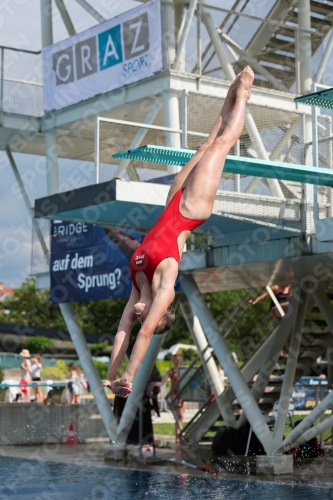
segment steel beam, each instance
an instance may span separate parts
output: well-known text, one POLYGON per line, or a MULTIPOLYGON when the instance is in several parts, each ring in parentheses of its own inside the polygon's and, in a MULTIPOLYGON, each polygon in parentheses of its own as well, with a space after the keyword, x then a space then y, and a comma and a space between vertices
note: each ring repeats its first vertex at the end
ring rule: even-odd
POLYGON ((114 441, 116 437, 117 423, 106 396, 104 387, 102 386, 101 381, 83 333, 74 312, 72 304, 67 303, 65 304, 59 304, 59 306, 77 353, 85 374, 87 378, 96 403, 107 432, 111 440, 114 441))
POLYGON ((230 36, 222 32, 222 30, 218 30, 222 39, 223 39, 227 46, 229 46, 237 52, 242 59, 250 65, 259 73, 263 76, 278 89, 285 92, 289 92, 289 88, 285 87, 283 83, 276 78, 252 56, 249 52, 245 51, 235 42, 230 38, 230 36))
POLYGON ((38 222, 34 216, 34 212, 33 208, 30 203, 30 201, 21 177, 16 164, 12 155, 9 145, 7 145, 5 149, 6 149, 6 153, 12 168, 15 177, 19 187, 25 204, 28 212, 31 218, 32 224, 37 236, 43 252, 47 261, 49 260, 49 251, 47 247, 42 233, 38 222))
POLYGON ((216 399, 216 401, 224 421, 229 426, 235 428, 237 427, 236 421, 229 401, 228 401, 223 397, 224 387, 214 360, 209 350, 209 346, 204 333, 197 316, 193 311, 188 301, 183 296, 180 300, 180 306, 188 327, 192 335, 194 341, 204 369, 216 399))
POLYGON ((52 0, 40 0, 41 14, 41 27, 42 45, 42 49, 53 44, 53 36, 52 13, 52 0))
POLYGON ((301 300, 299 304, 295 321, 288 354, 287 362, 283 380, 277 413, 277 416, 274 428, 274 438, 277 443, 281 443, 283 437, 285 425, 291 397, 299 354, 302 338, 302 330, 307 310, 309 298, 309 292, 302 290, 300 296, 301 300))
POLYGON ((212 316, 192 276, 188 275, 183 275, 181 279, 181 286, 187 297, 195 314, 197 315, 203 329, 220 363, 226 374, 238 400, 242 407, 252 428, 264 447, 266 452, 269 453, 273 450, 274 446, 272 435, 262 414, 248 387, 246 382, 234 360, 225 340, 221 336, 215 321, 212 316))
POLYGON ((97 11, 85 0, 76 0, 76 2, 88 12, 98 23, 102 23, 106 21, 106 19, 97 11))
POLYGON ((333 307, 322 285, 319 282, 317 287, 313 293, 314 298, 329 328, 332 335, 333 335, 333 307))
POLYGON ((69 15, 63 0, 55 0, 56 5, 58 9, 63 21, 69 36, 74 36, 76 33, 76 31, 69 15))
MULTIPOLYGON (((199 419, 193 425, 187 432, 186 437, 189 442, 198 442, 216 421, 221 416, 216 402, 213 402, 199 419)), ((241 369, 241 373, 247 383, 251 381, 262 365, 262 360, 266 358, 268 350, 272 341, 273 331, 255 351, 250 358, 241 369)), ((226 390, 224 396, 225 400, 230 403, 236 398, 233 389, 229 385, 226 390)))
POLYGON ((327 64, 328 59, 331 53, 333 46, 333 29, 331 29, 331 30, 325 50, 321 58, 319 66, 316 74, 314 78, 314 83, 319 84, 327 64))
MULTIPOLYGON (((231 81, 235 80, 236 75, 231 64, 228 59, 225 48, 221 40, 209 11, 203 2, 202 5, 202 20, 205 25, 214 47, 222 68, 227 78, 231 81)), ((245 126, 249 134, 254 147, 257 152, 259 157, 266 160, 270 160, 253 118, 247 107, 245 115, 245 126)), ((278 181, 271 179, 266 179, 274 196, 281 198, 284 198, 282 190, 278 181)), ((255 187, 253 181, 250 186, 255 187)), ((260 178, 258 178, 257 183, 260 182, 260 178)))
MULTIPOLYGON (((300 438, 303 439, 303 435, 311 426, 315 424, 316 420, 322 416, 328 409, 330 409, 333 403, 333 391, 331 391, 323 400, 320 404, 313 409, 310 414, 305 417, 298 426, 294 428, 291 432, 276 448, 273 453, 276 453, 291 447, 292 447, 296 441, 297 443, 300 438)), ((320 432, 316 430, 315 435, 320 432)))
MULTIPOLYGON (((163 93, 156 97, 156 99, 144 120, 142 125, 151 125, 154 121, 163 104, 163 93)), ((148 129, 143 127, 139 129, 129 148, 130 149, 135 148, 140 146, 148 130, 148 129)), ((122 160, 115 175, 115 178, 122 178, 125 172, 130 164, 130 160, 122 160)), ((131 178, 131 180, 139 180, 137 177, 137 179, 131 178)))
POLYGON ((178 70, 180 64, 183 51, 185 47, 186 42, 192 21, 198 1, 199 0, 190 0, 190 2, 185 20, 179 39, 177 46, 175 59, 173 65, 174 69, 178 70))
MULTIPOLYGON (((299 294, 300 292, 300 286, 298 285, 295 289, 288 308, 288 313, 281 319, 270 343, 268 351, 265 358, 263 360, 257 379, 254 384, 251 391, 255 401, 258 402, 262 396, 278 359, 280 351, 281 351, 290 334, 296 315, 300 298, 299 294)), ((239 427, 246 419, 246 415, 242 414, 239 420, 239 427)))
POLYGON ((128 434, 132 426, 145 391, 148 379, 151 373, 158 354, 164 340, 166 334, 160 335, 153 335, 143 361, 139 367, 132 386, 132 392, 128 397, 118 427, 115 443, 120 446, 125 446, 128 434))

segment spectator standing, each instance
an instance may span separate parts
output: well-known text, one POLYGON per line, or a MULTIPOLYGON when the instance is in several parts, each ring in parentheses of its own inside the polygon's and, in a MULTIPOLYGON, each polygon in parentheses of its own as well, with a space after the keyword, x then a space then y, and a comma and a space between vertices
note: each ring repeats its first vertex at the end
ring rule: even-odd
POLYGON ((160 418, 160 411, 158 402, 158 398, 160 391, 160 387, 152 384, 155 382, 160 382, 162 381, 162 377, 160 373, 155 364, 153 368, 152 372, 148 381, 148 385, 147 392, 151 399, 153 408, 156 414, 156 418, 160 418))
MULTIPOLYGON (((31 380, 30 374, 31 372, 31 367, 30 354, 29 350, 25 349, 24 349, 20 352, 20 356, 23 360, 20 366, 21 373, 21 377, 20 384, 24 386, 28 384, 31 380)), ((30 389, 27 387, 22 387, 21 391, 25 402, 30 402, 30 389)))
MULTIPOLYGON (((42 367, 41 360, 42 359, 40 355, 35 355, 31 360, 31 375, 32 381, 37 383, 41 381, 41 371, 42 367)), ((33 388, 33 389, 35 396, 35 402, 43 402, 43 395, 42 390, 40 386, 37 386, 33 388)))
POLYGON ((69 363, 70 377, 69 385, 70 395, 70 404, 80 404, 80 398, 83 394, 85 389, 83 382, 83 374, 81 370, 73 363, 69 363))
MULTIPOLYGON (((181 358, 178 354, 174 354, 172 358, 173 367, 167 371, 165 375, 160 382, 152 382, 152 387, 162 387, 169 377, 171 382, 172 404, 172 408, 177 418, 179 425, 180 429, 182 429, 184 416, 187 405, 185 401, 178 397, 179 389, 176 385, 179 378, 179 367, 181 362, 181 358)), ((176 443, 179 444, 180 442, 179 433, 179 429, 176 421, 175 426, 176 443)))

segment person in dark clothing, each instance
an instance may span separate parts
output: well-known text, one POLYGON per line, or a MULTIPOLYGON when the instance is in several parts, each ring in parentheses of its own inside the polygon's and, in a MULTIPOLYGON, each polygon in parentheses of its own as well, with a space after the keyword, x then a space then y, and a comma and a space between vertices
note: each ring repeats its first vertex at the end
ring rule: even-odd
POLYGON ((158 396, 160 392, 160 387, 158 386, 153 386, 155 385, 151 383, 153 382, 161 382, 162 378, 162 377, 155 364, 154 366, 151 374, 148 381, 148 387, 147 391, 150 396, 152 403, 153 408, 156 413, 158 419, 159 417, 160 419, 160 411, 158 401, 158 396))

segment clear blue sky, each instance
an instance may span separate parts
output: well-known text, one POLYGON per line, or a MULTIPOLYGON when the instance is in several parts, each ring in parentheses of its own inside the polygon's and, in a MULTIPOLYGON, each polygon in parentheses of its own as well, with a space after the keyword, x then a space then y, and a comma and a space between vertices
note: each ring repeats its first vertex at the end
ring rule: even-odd
MULTIPOLYGON (((1 177, 0 188, 0 282, 4 282, 6 286, 19 286, 25 277, 29 275, 31 267, 31 222, 24 204, 19 193, 15 179, 5 153, 0 150, 0 173, 1 177)), ((41 50, 40 0, 2 0, 0 4, 0 46, 25 48, 31 50, 41 50)), ((43 173, 44 158, 25 154, 14 154, 15 161, 23 178, 31 203, 37 198, 46 195, 46 179, 43 173)), ((107 20, 137 6, 141 3, 129 0, 90 0, 91 3, 107 20)), ((77 33, 98 24, 82 7, 73 0, 64 0, 77 33)), ((57 9, 53 3, 53 16, 54 41, 58 42, 68 36, 57 9)), ((60 182, 64 181, 75 163, 79 167, 78 162, 60 160, 59 165, 60 182)), ((87 174, 80 177, 87 184, 93 183, 92 175, 87 174)))

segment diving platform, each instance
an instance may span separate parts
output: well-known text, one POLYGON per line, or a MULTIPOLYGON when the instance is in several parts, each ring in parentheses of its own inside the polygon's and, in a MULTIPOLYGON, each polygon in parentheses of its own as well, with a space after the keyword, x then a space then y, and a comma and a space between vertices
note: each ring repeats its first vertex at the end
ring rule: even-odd
MULTIPOLYGON (((240 174, 257 177, 261 177, 274 179, 333 187, 333 171, 326 168, 292 164, 274 161, 270 161, 254 158, 228 155, 225 162, 223 172, 231 174, 240 174)), ((183 166, 191 159, 196 152, 195 150, 181 149, 177 149, 169 147, 161 147, 154 145, 146 145, 141 147, 132 149, 113 155, 113 158, 139 161, 149 163, 183 166)), ((333 106, 333 88, 332 90, 332 108, 333 106)))
POLYGON ((317 107, 329 109, 333 109, 333 88, 328 88, 330 89, 326 89, 308 94, 295 98, 295 102, 298 103, 308 104, 317 107))

